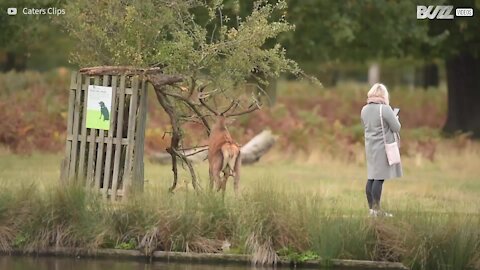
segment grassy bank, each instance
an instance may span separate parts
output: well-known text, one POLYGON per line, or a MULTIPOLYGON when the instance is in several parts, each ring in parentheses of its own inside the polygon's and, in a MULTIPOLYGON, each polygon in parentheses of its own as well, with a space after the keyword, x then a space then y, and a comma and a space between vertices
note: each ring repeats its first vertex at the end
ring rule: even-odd
MULTIPOLYGON (((466 150, 455 152, 445 141, 434 162, 416 157, 404 159, 405 176, 402 180, 385 183, 383 207, 394 214, 392 219, 368 219, 364 194, 364 166, 361 161, 350 163, 316 153, 306 157, 292 157, 285 161, 279 154, 270 155, 260 164, 244 168, 242 175, 242 191, 240 196, 234 197, 230 185, 224 201, 218 194, 196 194, 183 185, 173 196, 166 192, 170 179, 170 167, 146 164, 146 194, 126 203, 108 203, 80 188, 61 189, 57 183, 60 156, 35 154, 28 157, 13 155, 6 151, 0 153, 0 249, 4 251, 15 248, 31 251, 53 246, 64 247, 140 249, 147 254, 155 250, 219 252, 226 241, 232 244, 228 252, 253 254, 256 261, 269 263, 282 256, 299 261, 320 257, 325 258, 381 260, 399 261, 416 269, 463 269, 468 266, 480 268, 480 183, 478 165, 480 161, 479 145, 473 144, 466 150)), ((203 186, 206 186, 206 165, 197 165, 203 186)), ((187 179, 187 173, 181 172, 181 179, 187 179)))

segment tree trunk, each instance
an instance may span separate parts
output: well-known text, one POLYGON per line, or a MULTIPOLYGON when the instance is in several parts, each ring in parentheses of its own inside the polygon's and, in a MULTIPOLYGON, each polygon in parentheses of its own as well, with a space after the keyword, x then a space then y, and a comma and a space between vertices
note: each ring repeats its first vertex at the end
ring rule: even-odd
POLYGON ((438 67, 435 63, 431 62, 433 63, 428 63, 423 66, 423 88, 427 89, 429 87, 438 87, 439 83, 439 72, 438 67))
POLYGON ((475 57, 471 54, 467 52, 463 52, 458 55, 446 60, 448 95, 448 113, 446 123, 443 130, 448 133, 452 133, 458 131, 467 132, 471 132, 474 137, 480 138, 480 57, 475 57))
POLYGON ((368 75, 368 81, 369 85, 372 85, 379 82, 380 80, 380 66, 378 63, 374 63, 369 66, 368 75))
POLYGON ((7 52, 6 55, 6 60, 5 62, 3 71, 6 72, 10 71, 11 70, 15 69, 16 58, 16 54, 12 52, 7 52))
POLYGON ((27 63, 27 59, 25 55, 24 54, 20 54, 13 52, 6 52, 5 55, 6 60, 5 61, 0 67, 4 72, 7 72, 11 70, 20 71, 24 71, 26 68, 27 63))

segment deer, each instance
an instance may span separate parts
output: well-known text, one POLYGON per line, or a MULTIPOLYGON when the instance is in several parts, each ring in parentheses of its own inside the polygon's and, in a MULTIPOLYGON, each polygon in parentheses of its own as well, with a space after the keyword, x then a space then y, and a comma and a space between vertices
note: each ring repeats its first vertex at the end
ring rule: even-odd
POLYGON ((208 156, 210 183, 210 189, 213 189, 215 184, 218 191, 226 192, 226 184, 229 177, 232 176, 234 180, 234 191, 237 195, 238 191, 240 177, 241 159, 240 145, 233 140, 226 126, 226 117, 223 115, 219 115, 211 131, 208 142, 209 149, 208 156), (223 172, 223 177, 220 176, 223 172))
POLYGON ((240 145, 234 141, 229 132, 227 126, 227 117, 237 116, 252 112, 260 108, 259 103, 255 100, 245 111, 233 113, 228 113, 231 109, 235 110, 239 104, 238 100, 233 100, 229 107, 221 113, 219 113, 207 104, 205 100, 207 95, 203 95, 199 95, 199 99, 202 105, 210 111, 216 119, 216 120, 209 133, 208 146, 208 160, 209 164, 210 190, 212 190, 216 187, 217 192, 221 191, 225 194, 227 180, 230 176, 234 179, 233 185, 235 194, 238 194, 240 177, 241 157, 240 145))

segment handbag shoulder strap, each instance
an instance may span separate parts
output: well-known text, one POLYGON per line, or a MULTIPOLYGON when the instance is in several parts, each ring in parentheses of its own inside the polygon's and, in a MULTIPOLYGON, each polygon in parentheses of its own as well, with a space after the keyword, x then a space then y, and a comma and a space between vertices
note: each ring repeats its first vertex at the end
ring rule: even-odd
MULTIPOLYGON (((387 144, 386 141, 385 133, 384 128, 383 119, 383 115, 382 111, 383 112, 382 108, 383 104, 380 104, 380 118, 382 130, 382 134, 385 145, 387 144)), ((394 133, 394 139, 396 143, 397 141, 397 139, 394 133)))
POLYGON ((383 119, 382 106, 384 105, 380 104, 379 109, 380 107, 380 119, 382 131, 383 140, 385 145, 387 144, 386 141, 386 139, 384 129, 383 119))

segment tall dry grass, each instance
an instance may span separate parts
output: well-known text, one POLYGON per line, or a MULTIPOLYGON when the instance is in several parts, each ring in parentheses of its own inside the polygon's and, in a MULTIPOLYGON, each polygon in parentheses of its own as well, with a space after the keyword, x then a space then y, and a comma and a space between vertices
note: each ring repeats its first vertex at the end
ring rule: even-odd
POLYGON ((235 252, 252 254, 255 262, 263 264, 274 264, 279 258, 280 251, 300 254, 308 251, 327 260, 332 258, 400 261, 416 269, 464 269, 468 267, 478 267, 480 240, 479 215, 466 215, 459 213, 436 213, 423 210, 396 212, 395 218, 368 218, 363 211, 353 211, 349 209, 327 207, 332 204, 319 195, 297 194, 293 192, 285 193, 260 188, 245 193, 237 199, 229 198, 222 200, 218 194, 191 194, 184 196, 164 196, 152 198, 151 194, 126 203, 116 204, 108 203, 80 188, 59 189, 55 188, 43 193, 35 192, 34 186, 0 194, 2 204, 0 214, 0 247, 5 253, 14 248, 32 251, 50 247, 107 248, 121 247, 123 242, 131 244, 130 248, 138 248, 149 254, 155 250, 198 252, 222 252, 222 243, 228 240, 235 252))

